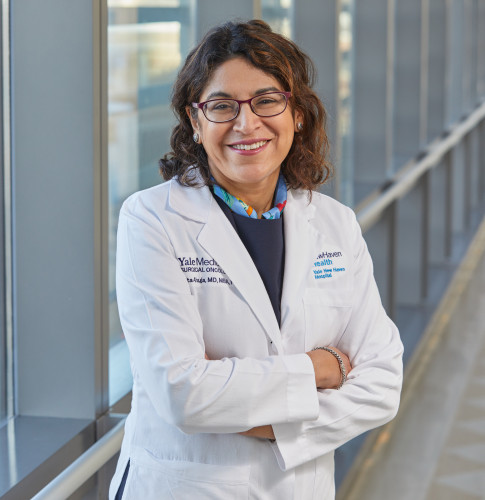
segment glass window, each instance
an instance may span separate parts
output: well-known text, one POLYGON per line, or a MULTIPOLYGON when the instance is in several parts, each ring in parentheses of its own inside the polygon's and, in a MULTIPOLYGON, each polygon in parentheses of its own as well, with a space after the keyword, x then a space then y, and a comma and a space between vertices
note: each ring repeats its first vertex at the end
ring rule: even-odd
POLYGON ((352 206, 354 201, 353 188, 354 175, 353 170, 353 151, 352 147, 353 139, 352 129, 353 95, 353 22, 354 0, 341 0, 339 16, 338 37, 338 108, 337 155, 339 162, 338 174, 339 178, 338 187, 338 199, 348 205, 352 206))
POLYGON ((293 0, 262 0, 261 9, 262 7, 262 19, 270 25, 273 30, 291 39, 291 11, 293 0))
POLYGON ((162 182, 158 169, 158 159, 169 150, 169 142, 174 118, 169 106, 171 89, 180 65, 195 42, 195 31, 192 19, 193 0, 108 0, 108 100, 109 139, 108 152, 109 174, 109 226, 110 354, 109 358, 110 404, 114 403, 131 389, 131 378, 128 352, 118 316, 115 287, 115 257, 118 214, 124 200, 132 193, 162 182))
MULTIPOLYGON (((374 195, 377 188, 383 185, 391 175, 391 162, 393 142, 393 125, 392 121, 394 105, 393 99, 394 65, 394 35, 395 3, 384 0, 373 2, 362 2, 354 1, 351 9, 347 11, 343 5, 342 13, 344 17, 340 20, 341 29, 351 20, 353 39, 351 50, 352 54, 351 102, 350 141, 353 177, 353 205, 358 206, 374 195), (342 24, 348 12, 352 12, 351 18, 342 24)), ((342 160, 345 161, 345 150, 342 143, 342 160)), ((345 112, 342 118, 345 124, 345 112)), ((341 47, 343 32, 341 31, 341 47)), ((346 167, 343 163, 344 172, 346 167)))

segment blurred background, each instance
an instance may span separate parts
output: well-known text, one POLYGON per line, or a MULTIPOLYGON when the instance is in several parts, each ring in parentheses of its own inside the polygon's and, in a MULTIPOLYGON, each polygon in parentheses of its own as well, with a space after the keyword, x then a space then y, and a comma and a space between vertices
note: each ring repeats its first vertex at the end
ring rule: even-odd
POLYGON ((406 376, 400 413, 394 423, 352 441, 336 452, 336 474, 340 499, 485 499, 485 329, 482 315, 485 307, 484 249, 485 177, 485 0, 173 0, 1 0, 0 53, 2 71, 0 105, 1 190, 0 199, 0 499, 29 499, 48 485, 37 498, 105 498, 119 447, 122 421, 130 406, 131 378, 128 353, 118 317, 114 282, 115 246, 118 213, 124 199, 132 193, 161 182, 157 161, 168 149, 174 119, 169 103, 173 81, 188 52, 210 27, 228 19, 262 18, 280 33, 296 41, 313 59, 318 73, 316 89, 327 109, 335 176, 322 190, 355 209, 374 261, 375 274, 385 308, 400 329, 405 347, 406 376))

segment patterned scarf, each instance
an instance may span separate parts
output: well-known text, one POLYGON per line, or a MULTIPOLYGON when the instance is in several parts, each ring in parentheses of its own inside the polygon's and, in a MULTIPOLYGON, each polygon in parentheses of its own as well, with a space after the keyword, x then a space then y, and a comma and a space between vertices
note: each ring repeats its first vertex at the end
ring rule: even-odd
MULTIPOLYGON (((216 184, 214 184, 213 188, 216 195, 220 198, 230 207, 233 212, 246 217, 257 219, 257 212, 249 205, 242 200, 232 195, 216 184)), ((279 219, 284 209, 287 202, 287 188, 284 176, 280 173, 276 189, 275 202, 275 206, 268 211, 262 214, 262 217, 266 219, 279 219)))

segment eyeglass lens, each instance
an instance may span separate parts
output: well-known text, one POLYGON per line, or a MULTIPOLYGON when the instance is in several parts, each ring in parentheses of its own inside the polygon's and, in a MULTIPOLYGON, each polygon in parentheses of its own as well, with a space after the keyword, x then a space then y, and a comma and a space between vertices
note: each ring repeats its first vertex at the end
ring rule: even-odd
MULTIPOLYGON (((259 116, 264 117, 274 116, 281 113, 285 110, 287 102, 285 95, 280 93, 268 93, 263 95, 257 96, 251 99, 250 104, 253 112, 259 116)), ((238 115, 239 109, 239 103, 231 99, 217 99, 206 103, 204 107, 204 112, 208 120, 219 122, 229 121, 233 119, 238 115)))

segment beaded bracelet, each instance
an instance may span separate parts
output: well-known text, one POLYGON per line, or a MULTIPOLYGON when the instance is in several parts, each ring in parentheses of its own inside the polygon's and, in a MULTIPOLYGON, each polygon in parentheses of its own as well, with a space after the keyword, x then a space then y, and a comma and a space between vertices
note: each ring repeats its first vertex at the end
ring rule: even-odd
POLYGON ((339 364, 341 376, 341 380, 339 385, 336 388, 336 390, 339 390, 347 380, 347 375, 345 367, 342 359, 340 355, 334 350, 328 347, 316 347, 312 350, 320 350, 318 349, 324 350, 332 354, 337 360, 339 364))

